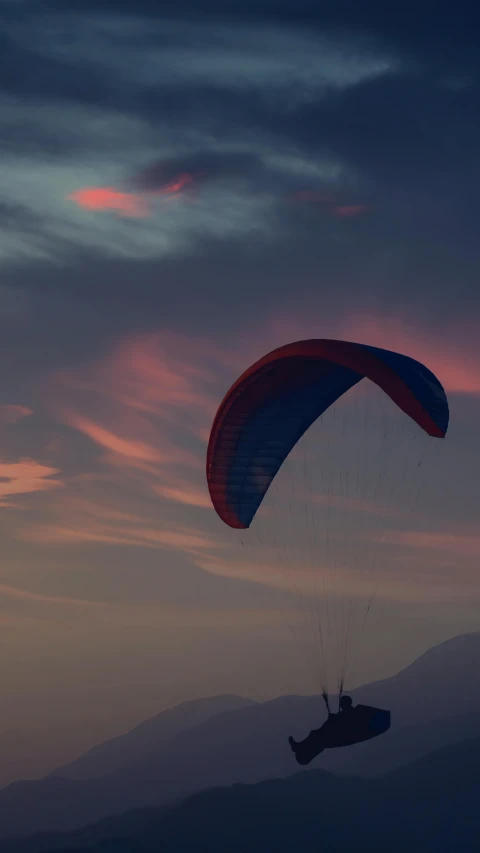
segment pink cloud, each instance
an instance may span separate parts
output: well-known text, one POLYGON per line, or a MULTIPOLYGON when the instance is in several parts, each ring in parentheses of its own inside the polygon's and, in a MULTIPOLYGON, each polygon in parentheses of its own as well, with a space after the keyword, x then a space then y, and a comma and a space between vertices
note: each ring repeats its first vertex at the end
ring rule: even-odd
POLYGON ((132 218, 143 218, 153 215, 152 204, 155 199, 161 197, 163 201, 177 198, 182 195, 184 190, 194 182, 194 176, 187 173, 181 173, 168 183, 158 189, 139 192, 125 191, 112 186, 84 187, 69 193, 66 198, 85 210, 106 212, 111 210, 120 216, 132 218))
POLYGON ((442 555, 446 552, 463 557, 476 559, 480 557, 480 535, 459 533, 442 533, 409 531, 402 533, 388 533, 384 535, 383 540, 386 544, 431 551, 439 551, 442 555))
MULTIPOLYGON (((364 343, 404 353, 420 361, 436 374, 448 393, 480 394, 480 350, 475 329, 467 325, 460 327, 453 324, 437 333, 421 327, 412 317, 396 317, 378 314, 352 314, 339 321, 311 320, 314 313, 311 309, 309 317, 303 313, 273 314, 266 328, 256 330, 251 339, 250 352, 253 360, 266 352, 290 341, 312 338, 336 338, 364 343), (261 352, 258 343, 259 339, 262 343, 261 352)), ((248 366, 249 362, 245 357, 243 367, 248 366)))
POLYGON ((128 468, 131 475, 134 471, 148 489, 171 500, 193 506, 205 506, 204 449, 212 420, 221 395, 218 389, 220 375, 229 372, 229 382, 235 373, 228 366, 235 357, 208 341, 189 339, 169 332, 129 338, 121 343, 102 361, 72 372, 60 371, 52 376, 46 392, 57 418, 87 436, 103 451, 102 462, 114 469, 128 468))
POLYGON ((173 180, 156 190, 150 191, 154 194, 159 195, 177 195, 194 182, 194 175, 187 173, 181 173, 174 178, 173 180))
POLYGON ((147 525, 143 518, 129 523, 124 519, 121 523, 114 523, 105 519, 99 520, 86 516, 82 519, 70 518, 64 522, 38 525, 34 525, 19 532, 19 538, 25 541, 54 545, 63 544, 72 545, 98 543, 114 545, 126 545, 173 551, 194 555, 206 550, 211 551, 219 545, 213 538, 201 532, 186 528, 173 529, 161 529, 150 521, 147 525))
POLYGON ((438 336, 417 327, 413 323, 390 317, 365 315, 351 317, 342 325, 341 334, 348 339, 402 352, 424 363, 437 375, 447 391, 461 393, 476 394, 480 393, 480 384, 479 355, 470 351, 465 340, 465 330, 452 328, 451 335, 444 331, 438 336))
POLYGON ((211 500, 206 488, 200 488, 188 484, 171 486, 159 484, 154 486, 153 489, 157 494, 173 502, 182 504, 188 506, 211 509, 211 500))
POLYGON ((111 606, 106 604, 97 602, 92 600, 78 599, 70 597, 60 596, 54 596, 30 591, 13 587, 9 585, 0 583, 0 598, 4 597, 47 604, 64 605, 77 607, 100 608, 111 606))
POLYGON ((75 413, 65 414, 64 421, 87 436, 98 445, 110 451, 114 454, 132 461, 164 462, 168 458, 158 450, 141 441, 121 437, 118 433, 97 424, 91 420, 75 413))
POLYGON ((31 409, 20 405, 7 405, 9 404, 0 406, 0 424, 13 424, 24 418, 32 415, 33 413, 31 409))
MULTIPOLYGON (((58 474, 59 470, 41 464, 32 459, 24 459, 14 463, 6 463, 0 462, 0 500, 9 498, 14 495, 30 494, 36 492, 51 490, 63 485, 62 481, 51 479, 54 475, 58 474)), ((9 505, 8 501, 2 500, 3 505, 9 505)))
MULTIPOLYGON (((228 351, 210 341, 194 339, 166 332, 130 337, 120 343, 103 359, 72 371, 63 371, 53 375, 49 391, 50 399, 59 419, 90 439, 98 449, 105 476, 97 480, 93 469, 84 479, 86 501, 94 511, 84 511, 80 521, 78 505, 52 500, 52 523, 42 529, 30 528, 28 535, 40 542, 100 542, 179 550, 192 556, 199 549, 216 549, 215 538, 198 539, 199 531, 191 530, 188 522, 179 529, 183 518, 189 519, 189 508, 210 510, 210 501, 205 482, 205 448, 214 414, 223 394, 239 373, 264 352, 286 341, 315 335, 347 338, 403 351, 423 361, 445 381, 442 366, 449 368, 446 386, 477 393, 480 388, 471 360, 455 345, 448 351, 432 336, 416 334, 397 320, 366 316, 349 318, 335 328, 313 329, 294 317, 273 319, 269 325, 232 341, 228 351), (147 518, 108 518, 106 513, 123 512, 102 490, 107 478, 118 491, 148 502, 147 518), (153 518, 160 508, 162 515, 161 524, 153 518), (168 526, 169 510, 175 520, 168 526)), ((357 511, 369 511, 369 506, 350 501, 347 508, 357 511)), ((211 522, 205 512, 205 524, 211 522)))
POLYGON ((141 218, 148 216, 150 212, 149 206, 145 200, 140 194, 136 193, 120 191, 113 187, 91 187, 78 190, 71 193, 67 196, 67 199, 75 202, 78 206, 88 210, 97 211, 114 211, 118 214, 126 217, 141 218))
POLYGON ((116 346, 106 358, 73 371, 60 371, 51 375, 45 394, 57 419, 88 438, 100 451, 98 456, 104 475, 94 470, 69 478, 76 500, 51 500, 51 521, 45 525, 31 527, 21 533, 22 538, 47 544, 99 542, 178 550, 188 554, 205 547, 214 548, 216 543, 191 528, 190 523, 182 526, 179 508, 166 528, 169 507, 208 509, 211 505, 205 480, 205 447, 208 431, 219 401, 218 380, 232 356, 208 341, 192 340, 169 332, 128 338, 116 346), (118 504, 114 491, 127 496, 129 505, 132 493, 143 505, 145 515, 133 518, 118 504), (83 505, 78 502, 79 490, 84 497, 83 505))

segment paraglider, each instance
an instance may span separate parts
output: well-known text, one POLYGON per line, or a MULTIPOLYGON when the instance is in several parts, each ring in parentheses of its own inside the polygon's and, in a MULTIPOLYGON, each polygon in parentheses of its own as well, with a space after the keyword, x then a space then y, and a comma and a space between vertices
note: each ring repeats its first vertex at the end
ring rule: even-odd
MULTIPOLYGON (((262 504, 276 476, 315 422, 326 415, 366 379, 375 385, 402 418, 402 436, 406 420, 414 426, 413 440, 419 431, 430 438, 444 438, 450 415, 445 391, 436 376, 423 364, 401 353, 352 342, 324 339, 293 342, 270 352, 247 369, 230 388, 219 407, 211 429, 206 464, 208 488, 215 511, 224 523, 235 530, 247 530, 262 512, 262 504)), ((378 439, 370 437, 368 411, 355 427, 352 442, 343 444, 345 429, 338 430, 338 421, 332 423, 328 440, 328 458, 323 457, 319 477, 323 477, 322 492, 317 492, 318 484, 309 482, 310 491, 304 489, 306 535, 293 540, 287 552, 279 553, 279 566, 289 569, 301 547, 308 548, 307 560, 299 561, 298 579, 302 573, 311 585, 303 599, 315 601, 310 613, 310 626, 319 650, 323 674, 322 690, 328 710, 327 666, 335 645, 340 713, 330 714, 324 726, 311 732, 301 743, 289 738, 298 763, 307 763, 324 749, 360 742, 385 732, 390 726, 390 712, 364 705, 352 706, 350 697, 342 696, 355 606, 359 600, 367 616, 374 598, 362 587, 348 607, 342 605, 353 583, 363 583, 367 570, 375 567, 380 536, 370 537, 354 529, 355 539, 349 546, 349 533, 355 528, 345 514, 359 508, 367 516, 375 505, 386 516, 386 498, 395 493, 395 472, 387 489, 385 468, 392 468, 393 453, 385 454, 386 461, 371 485, 373 465, 367 460, 382 460, 380 448, 392 420, 390 409, 382 422, 378 439), (338 453, 344 477, 335 479, 335 470, 325 484, 324 467, 338 453), (342 511, 340 531, 327 525, 342 511), (362 475, 356 470, 363 461, 367 485, 362 493, 362 475), (352 443, 361 441, 364 429, 367 445, 357 450, 352 443), (344 589, 338 591, 342 572, 346 579, 344 589), (325 516, 325 531, 318 532, 325 516), (318 510, 318 524, 312 514, 318 510), (366 553, 371 544, 373 557, 366 553), (319 611, 323 601, 325 613, 319 611)), ((405 488, 410 468, 416 476, 421 469, 421 459, 413 464, 409 456, 396 480, 405 488)), ((277 549, 287 526, 281 518, 274 533, 272 549, 277 549)), ((298 489, 288 503, 292 513, 301 502, 298 489)), ((313 480, 314 467, 304 464, 304 476, 313 480)), ((320 448, 323 440, 321 430, 317 438, 320 448)), ((419 491, 414 485, 412 503, 419 491)))
POLYGON ((347 696, 343 696, 340 701, 340 710, 338 714, 329 714, 327 721, 318 729, 311 731, 307 738, 300 742, 296 742, 292 737, 288 739, 292 750, 298 763, 304 765, 309 763, 322 752, 326 749, 352 745, 375 737, 387 731, 390 727, 390 712, 388 711, 360 704, 354 707, 351 698, 347 696))

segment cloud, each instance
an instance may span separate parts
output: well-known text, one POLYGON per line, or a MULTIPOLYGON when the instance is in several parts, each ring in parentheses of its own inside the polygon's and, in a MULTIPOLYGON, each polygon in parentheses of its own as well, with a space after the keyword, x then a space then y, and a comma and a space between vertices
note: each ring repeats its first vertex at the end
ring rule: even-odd
POLYGON ((79 206, 92 211, 99 211, 112 210, 119 214, 136 218, 141 217, 149 216, 149 208, 145 201, 137 194, 123 192, 111 187, 92 187, 75 191, 67 195, 67 199, 76 202, 79 206))
POLYGON ((286 566, 272 560, 268 563, 262 550, 253 548, 244 561, 239 560, 230 552, 223 556, 207 554, 197 557, 195 561, 202 569, 220 577, 246 580, 286 595, 291 607, 297 607, 301 622, 308 635, 319 616, 324 622, 327 633, 332 631, 334 644, 338 643, 338 625, 345 624, 345 605, 349 608, 349 619, 351 626, 364 620, 367 603, 372 599, 380 606, 383 601, 409 603, 468 602, 478 591, 478 584, 469 567, 462 571, 454 571, 451 563, 439 563, 431 559, 424 561, 417 551, 409 563, 400 556, 395 562, 390 559, 387 573, 384 565, 378 565, 374 572, 337 564, 335 570, 319 561, 313 570, 309 560, 286 566), (334 628, 336 608, 341 608, 336 618, 341 620, 334 628))
POLYGON ((369 209, 368 205, 354 204, 349 205, 338 205, 334 207, 334 213, 337 217, 341 218, 352 218, 366 213, 369 209))
POLYGON ((9 506, 9 497, 16 495, 23 495, 55 489, 63 485, 60 480, 52 479, 54 475, 58 474, 59 470, 39 463, 32 459, 24 459, 18 462, 10 463, 0 462, 0 504, 9 506))
POLYGON ((113 211, 117 214, 125 217, 144 218, 153 215, 152 205, 156 198, 161 197, 165 200, 171 200, 180 196, 186 187, 190 185, 194 179, 193 176, 184 173, 178 175, 162 186, 148 192, 138 193, 122 191, 113 187, 93 187, 81 189, 68 194, 67 199, 73 201, 86 210, 99 211, 113 211))
POLYGON ((5 259, 42 257, 56 260, 71 257, 74 247, 120 257, 163 257, 193 248, 205 238, 262 240, 277 233, 276 206, 291 186, 301 159, 297 146, 272 144, 276 128, 267 124, 271 110, 284 114, 290 110, 292 94, 302 102, 329 88, 348 87, 390 67, 392 60, 362 46, 353 60, 342 44, 320 41, 303 31, 286 34, 274 26, 268 28, 215 26, 171 20, 157 24, 139 17, 132 35, 132 22, 112 14, 102 23, 94 16, 63 14, 27 17, 22 24, 12 18, 7 26, 8 64, 23 70, 4 93, 2 107, 4 149, 2 182, 5 204, 18 206, 22 216, 3 247, 5 259), (183 204, 170 206, 167 218, 160 202, 181 195, 183 204), (159 145, 158 118, 171 129, 159 145), (219 141, 215 128, 220 114, 226 132, 219 141), (93 216, 94 211, 112 211, 115 216, 93 216), (194 206, 184 202, 198 189, 194 206))
POLYGON ((20 623, 44 616, 53 622, 60 620, 85 617, 91 625, 93 621, 112 624, 159 628, 200 627, 212 629, 226 628, 235 629, 255 626, 295 624, 301 621, 301 614, 292 610, 274 610, 257 607, 215 610, 207 607, 200 608, 167 606, 161 604, 115 603, 77 597, 45 594, 0 583, 0 600, 7 599, 12 614, 0 614, 0 627, 18 627, 20 623))
POLYGON ((66 492, 58 502, 53 495, 45 521, 21 529, 18 534, 23 540, 45 544, 65 544, 100 543, 172 550, 191 556, 204 549, 216 550, 216 538, 200 531, 186 514, 184 521, 175 507, 211 508, 204 473, 205 438, 218 402, 218 379, 235 357, 233 352, 226 354, 216 344, 169 333, 128 337, 120 343, 103 359, 73 371, 55 371, 48 380, 45 391, 53 416, 73 431, 72 440, 78 442, 78 434, 87 437, 97 451, 90 459, 90 470, 66 477, 66 492), (140 514, 129 509, 132 490, 142 510, 140 514))
POLYGON ((205 488, 200 488, 187 483, 184 485, 178 482, 178 478, 175 476, 175 485, 170 486, 164 485, 154 485, 153 489, 156 493, 170 501, 188 506, 205 508, 211 510, 211 500, 205 488))
POLYGON ((426 532, 418 531, 410 531, 401 533, 392 532, 385 535, 384 540, 387 544, 416 549, 432 551, 441 554, 454 554, 458 557, 477 559, 480 555, 480 536, 475 534, 426 532))
POLYGON ((109 607, 105 603, 69 597, 48 595, 30 591, 10 586, 6 584, 0 583, 0 597, 17 599, 25 601, 37 602, 41 604, 52 604, 62 606, 70 606, 84 608, 100 608, 109 607))
POLYGON ((156 449, 143 442, 129 439, 122 437, 115 432, 74 413, 65 412, 63 418, 64 422, 83 433, 98 445, 110 451, 113 455, 123 457, 133 463, 138 462, 158 462, 165 461, 169 458, 156 449))
MULTIPOLYGON (((279 28, 290 30, 303 28, 310 33, 334 34, 347 32, 355 37, 365 36, 390 45, 405 56, 446 68, 459 65, 470 70, 478 68, 478 55, 474 33, 474 11, 468 0, 460 0, 453 16, 449 6, 439 7, 432 26, 431 6, 427 0, 406 0, 400 10, 393 12, 379 0, 374 0, 365 10, 349 0, 314 5, 308 0, 300 0, 293 5, 289 0, 281 0, 273 7, 270 0, 248 0, 241 4, 226 4, 221 0, 169 0, 161 7, 167 19, 178 18, 191 21, 200 20, 212 28, 217 21, 235 28, 245 23, 262 26, 273 23, 279 28)), ((139 14, 157 20, 158 8, 153 0, 119 0, 115 7, 119 14, 137 19, 139 14)), ((103 15, 112 8, 107 0, 73 0, 69 7, 83 13, 103 15)))
POLYGON ((196 554, 204 549, 213 550, 216 546, 215 541, 201 532, 195 532, 189 529, 165 530, 148 526, 151 522, 139 517, 130 520, 130 525, 124 520, 122 524, 117 525, 97 521, 91 516, 84 525, 80 520, 72 521, 70 526, 59 524, 45 524, 33 526, 22 531, 19 536, 23 541, 54 545, 63 544, 73 545, 99 543, 124 546, 128 545, 165 550, 179 551, 185 554, 196 554))
POLYGON ((31 409, 20 405, 5 404, 0 406, 0 424, 14 424, 26 417, 30 417, 33 413, 31 409))
POLYGON ((402 352, 426 364, 439 378, 447 392, 478 395, 480 391, 480 374, 478 370, 478 355, 472 345, 475 340, 474 335, 470 336, 468 327, 462 322, 462 329, 457 329, 453 323, 449 332, 448 326, 439 333, 430 332, 411 319, 401 319, 385 316, 377 316, 373 315, 353 316, 342 323, 342 335, 348 339, 402 352))

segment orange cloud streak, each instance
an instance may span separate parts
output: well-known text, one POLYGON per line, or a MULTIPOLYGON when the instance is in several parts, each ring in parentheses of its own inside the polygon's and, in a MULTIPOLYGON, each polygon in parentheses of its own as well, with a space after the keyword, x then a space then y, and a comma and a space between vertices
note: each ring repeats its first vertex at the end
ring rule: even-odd
POLYGON ((97 211, 101 211, 112 210, 126 217, 141 218, 148 216, 150 212, 149 206, 143 197, 137 193, 119 191, 113 187, 91 187, 78 190, 71 193, 66 198, 73 201, 79 206, 85 209, 97 211))
POLYGON ((59 473, 58 469, 51 468, 40 464, 32 459, 25 459, 15 463, 0 463, 0 499, 14 495, 27 494, 52 489, 64 485, 58 480, 49 479, 54 475, 59 473))
POLYGON ((143 442, 136 440, 131 440, 120 437, 118 434, 95 423, 93 421, 71 412, 70 414, 65 416, 65 421, 71 426, 88 436, 96 443, 114 453, 132 460, 136 460, 154 462, 159 462, 166 461, 165 454, 143 442))
POLYGON ((211 509, 211 501, 206 489, 195 488, 193 485, 188 485, 171 487, 163 485, 157 485, 152 488, 158 495, 164 497, 173 502, 182 504, 186 506, 192 506, 211 509))

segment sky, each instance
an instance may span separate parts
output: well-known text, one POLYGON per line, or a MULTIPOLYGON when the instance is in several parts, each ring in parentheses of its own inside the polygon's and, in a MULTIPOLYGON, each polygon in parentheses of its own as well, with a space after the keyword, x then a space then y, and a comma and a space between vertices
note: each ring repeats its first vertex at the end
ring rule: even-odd
POLYGON ((355 682, 389 675, 436 641, 480 627, 478 421, 480 414, 479 249, 480 60, 474 36, 479 17, 471 3, 438 4, 434 18, 424 0, 395 4, 354 2, 178 0, 174 3, 2 0, 0 64, 0 341, 3 369, 0 390, 0 528, 4 550, 0 568, 0 731, 117 731, 183 699, 223 692, 243 693, 261 699, 287 692, 314 691, 291 648, 285 622, 297 619, 285 601, 278 607, 261 569, 243 574, 238 543, 214 514, 204 480, 206 443, 217 406, 234 379, 257 358, 278 345, 309 337, 336 337, 396 349, 425 362, 444 384, 451 404, 451 426, 417 517, 399 532, 393 523, 386 536, 404 555, 409 584, 391 582, 377 611, 355 682))

